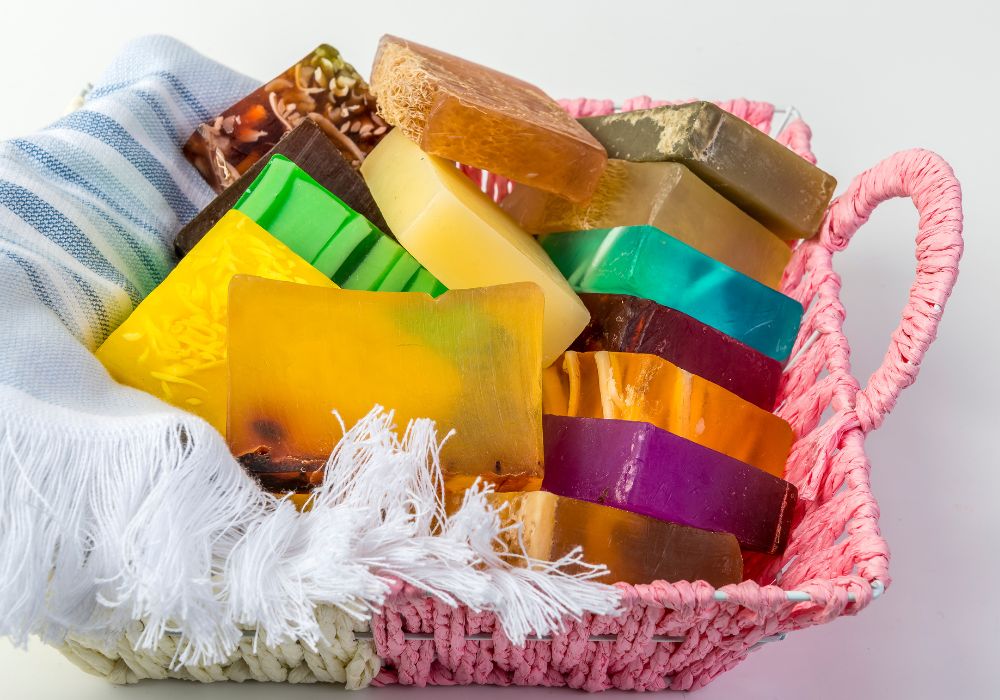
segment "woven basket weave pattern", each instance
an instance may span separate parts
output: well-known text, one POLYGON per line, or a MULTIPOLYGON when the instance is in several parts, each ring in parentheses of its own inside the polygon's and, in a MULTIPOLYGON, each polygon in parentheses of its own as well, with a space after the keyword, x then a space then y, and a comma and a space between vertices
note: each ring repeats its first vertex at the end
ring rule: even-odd
MULTIPOLYGON (((443 685, 472 684, 568 686, 593 691, 614 688, 644 690, 697 688, 739 663, 757 645, 775 636, 861 611, 888 582, 889 553, 878 527, 878 508, 870 488, 864 437, 882 423, 902 389, 914 382, 922 356, 933 339, 946 300, 954 284, 962 248, 961 191, 949 166, 933 153, 917 150, 898 153, 857 177, 831 205, 818 236, 798 246, 784 275, 782 291, 803 303, 807 311, 784 378, 777 411, 799 435, 788 463, 787 476, 800 490, 789 546, 781 558, 749 555, 746 562, 747 581, 717 591, 704 582, 621 584, 624 611, 616 617, 586 617, 552 639, 515 647, 502 635, 492 614, 451 607, 403 584, 371 623, 371 642, 354 638, 355 623, 329 607, 317 611, 329 644, 313 652, 294 643, 269 648, 264 640, 245 639, 228 663, 206 668, 171 668, 175 644, 166 637, 155 653, 136 653, 131 641, 141 630, 141 622, 114 647, 72 637, 62 651, 82 668, 120 683, 168 677, 205 681, 345 682, 350 688, 373 684, 443 685), (916 282, 882 365, 863 389, 850 372, 850 348, 842 329, 845 313, 839 298, 840 282, 831 261, 881 202, 898 197, 910 197, 919 212, 916 282), (682 642, 662 642, 662 637, 684 638, 682 642)), ((719 104, 763 131, 770 131, 775 109, 766 103, 737 100, 719 104)), ((790 120, 777 139, 813 163, 809 128, 800 120, 790 120)), ((573 116, 604 115, 615 110, 611 100, 575 100, 562 103, 573 116)), ((509 181, 469 168, 462 168, 498 201, 510 190, 509 181)), ((624 111, 662 104, 640 96, 623 103, 624 111)))

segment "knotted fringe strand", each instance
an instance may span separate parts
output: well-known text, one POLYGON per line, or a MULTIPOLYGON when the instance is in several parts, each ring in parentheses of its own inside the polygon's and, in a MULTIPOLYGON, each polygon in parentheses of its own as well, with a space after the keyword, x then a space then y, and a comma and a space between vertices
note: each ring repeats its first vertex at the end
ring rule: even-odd
POLYGON ((246 626, 264 631, 269 643, 300 642, 313 649, 325 639, 314 614, 319 604, 331 605, 362 621, 382 604, 398 579, 452 604, 495 611, 506 634, 518 645, 529 635, 557 632, 568 617, 616 612, 620 600, 617 589, 593 581, 604 569, 584 564, 578 551, 554 563, 529 560, 515 567, 521 553, 506 551, 500 543, 501 520, 485 498, 489 487, 478 484, 468 491, 459 510, 449 517, 444 512, 439 442, 432 420, 414 420, 399 436, 390 413, 378 407, 347 431, 328 461, 326 480, 316 492, 310 512, 300 513, 289 503, 264 494, 231 457, 216 432, 202 421, 175 413, 145 417, 108 431, 12 390, 2 389, 0 412, 0 633, 23 645, 31 633, 56 644, 69 633, 115 643, 134 619, 145 622, 136 649, 154 650, 164 634, 178 635, 176 665, 219 663, 233 653, 246 626))

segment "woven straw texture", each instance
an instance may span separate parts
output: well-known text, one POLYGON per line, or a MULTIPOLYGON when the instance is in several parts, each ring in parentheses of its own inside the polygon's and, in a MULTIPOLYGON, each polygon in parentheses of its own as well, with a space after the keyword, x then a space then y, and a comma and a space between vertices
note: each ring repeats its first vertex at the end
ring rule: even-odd
MULTIPOLYGON (((228 664, 204 668, 169 668, 173 651, 168 638, 156 655, 137 655, 126 635, 114 649, 72 638, 62 651, 78 665, 118 683, 169 677, 201 681, 244 680, 346 683, 350 688, 371 684, 438 685, 478 684, 567 686, 580 689, 685 690, 700 687, 743 660, 759 644, 782 634, 860 612, 889 582, 889 553, 878 527, 879 508, 871 492, 865 438, 890 413, 900 392, 914 381, 956 279, 962 248, 961 189, 949 165, 930 151, 915 150, 898 153, 858 176, 831 205, 818 236, 799 245, 786 271, 781 290, 803 303, 807 311, 783 381, 777 413, 790 422, 798 437, 787 466, 787 478, 798 486, 800 497, 787 550, 782 557, 750 556, 746 561, 749 580, 717 591, 704 582, 622 584, 623 610, 617 617, 590 617, 568 625, 564 633, 517 649, 504 637, 492 615, 449 606, 403 585, 371 623, 371 642, 355 638, 356 626, 328 607, 317 611, 329 643, 314 652, 294 644, 274 648, 248 637, 228 664), (919 214, 916 281, 882 364, 863 389, 850 371, 850 346, 842 330, 845 312, 839 298, 840 282, 831 262, 880 203, 898 197, 911 198, 919 214)), ((775 109, 766 103, 737 100, 719 104, 761 130, 770 131, 775 109)), ((804 121, 793 119, 783 127, 778 139, 811 163, 810 132, 804 121)), ((608 114, 615 108, 608 100, 575 100, 562 103, 573 116, 608 114)), ((511 185, 500 177, 465 169, 494 199, 502 199, 511 185)), ((623 103, 624 111, 662 104, 640 96, 623 103)))

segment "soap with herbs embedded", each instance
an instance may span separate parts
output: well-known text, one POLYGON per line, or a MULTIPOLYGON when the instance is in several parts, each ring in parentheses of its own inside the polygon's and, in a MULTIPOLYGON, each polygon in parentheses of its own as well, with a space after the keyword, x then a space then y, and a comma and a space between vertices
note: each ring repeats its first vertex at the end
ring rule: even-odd
POLYGON ((836 186, 834 178, 747 122, 709 102, 694 102, 580 119, 580 123, 601 142, 611 157, 638 162, 673 161, 682 163, 732 202, 784 239, 809 238, 817 232, 836 186))
MULTIPOLYGON (((274 155, 234 205, 235 209, 247 215, 343 288, 376 291, 423 291, 421 272, 427 273, 402 246, 322 186, 301 168, 284 156, 274 155)), ((438 282, 428 292, 435 296, 447 290, 438 282)))
POLYGON ((380 41, 372 71, 372 88, 378 98, 378 113, 429 154, 485 170, 576 201, 586 200, 593 192, 607 159, 604 148, 551 98, 535 86, 486 67, 398 37, 384 35, 380 41))
MULTIPOLYGON (((795 485, 647 423, 545 415, 543 420, 545 447, 545 475, 542 489, 556 494, 709 531, 732 533, 743 548, 770 554, 782 553, 786 546, 797 496, 795 485)), ((630 552, 635 557, 644 553, 630 552)))
POLYGON ((544 333, 542 360, 547 365, 571 344, 587 323, 589 316, 581 301, 535 239, 517 226, 505 213, 450 162, 424 153, 398 130, 393 130, 367 157, 361 171, 381 211, 403 247, 447 288, 458 289, 498 285, 520 282, 533 282, 540 287, 545 298, 544 333))
POLYGON ((549 234, 541 238, 542 246, 577 292, 625 294, 649 299, 687 314, 782 363, 787 360, 796 338, 803 311, 799 302, 719 262, 652 226, 626 226, 616 228, 549 234))
POLYGON ((243 98, 214 118, 199 125, 184 146, 184 154, 217 193, 222 192, 244 174, 287 133, 304 120, 313 120, 353 168, 357 168, 366 155, 390 128, 376 113, 375 99, 361 75, 331 46, 323 44, 278 76, 243 98))
POLYGON ((642 353, 656 355, 691 373, 707 379, 768 412, 774 408, 782 374, 781 364, 744 344, 690 316, 650 300, 628 295, 583 293, 579 295, 591 314, 591 321, 569 349, 581 352, 607 351, 621 353, 642 353))
POLYGON ((790 247, 753 218, 728 201, 682 164, 671 162, 636 163, 611 159, 591 199, 584 203, 574 203, 559 197, 530 187, 518 186, 503 201, 501 207, 529 232, 534 234, 648 224, 657 227, 705 254, 772 288, 778 288, 791 254, 790 247))
MULTIPOLYGON (((597 580, 609 583, 619 582, 642 584, 660 580, 669 582, 705 580, 715 588, 742 581, 743 562, 739 545, 733 534, 712 532, 660 520, 612 507, 566 497, 543 491, 528 492, 490 494, 487 498, 491 504, 500 507, 503 524, 520 527, 505 530, 501 535, 510 551, 524 554, 540 561, 556 561, 580 546, 586 563, 606 565, 608 573, 597 580)), ((524 564, 524 560, 511 559, 516 563, 524 564)))
POLYGON ((543 377, 543 407, 546 414, 646 422, 751 465, 778 477, 782 477, 795 435, 785 420, 740 398, 719 386, 654 355, 600 351, 584 353, 567 351, 561 360, 546 368, 543 377))
MULTIPOLYGON (((243 274, 332 289, 334 283, 243 214, 232 210, 218 222, 174 269, 139 305, 120 327, 112 333, 95 353, 116 381, 147 392, 169 403, 199 415, 224 434, 227 421, 227 314, 230 282, 235 275, 243 274)), ((263 323, 258 328, 258 339, 266 336, 276 342, 263 323)))
POLYGON ((251 277, 237 277, 231 285, 229 319, 230 412, 228 438, 232 452, 268 488, 275 490, 306 490, 321 480, 323 466, 342 433, 336 413, 350 427, 378 404, 395 411, 396 424, 403 429, 411 418, 432 418, 441 438, 454 429, 440 456, 448 490, 462 491, 480 476, 507 490, 532 490, 541 480, 541 348, 543 297, 536 285, 526 283, 446 292, 435 300, 426 294, 325 289, 269 281, 251 277))

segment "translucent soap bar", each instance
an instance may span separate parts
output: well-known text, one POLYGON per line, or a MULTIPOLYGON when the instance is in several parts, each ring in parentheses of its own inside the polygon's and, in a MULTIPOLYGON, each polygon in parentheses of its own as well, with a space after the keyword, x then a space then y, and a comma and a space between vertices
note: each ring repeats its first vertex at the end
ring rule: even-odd
POLYGON ((373 291, 427 291, 436 297, 447 289, 435 280, 430 289, 425 289, 428 273, 396 242, 318 183, 306 172, 284 156, 276 155, 268 162, 259 175, 235 204, 235 208, 251 218, 343 288, 373 291))
POLYGON ((371 153, 362 167, 362 173, 375 199, 400 243, 449 290, 532 281, 540 287, 545 297, 543 363, 548 364, 570 345, 587 323, 587 310, 559 271, 533 237, 523 231, 491 200, 450 162, 426 154, 398 130, 393 130, 371 153))
POLYGON ((792 252, 788 245, 701 180, 682 164, 670 162, 634 163, 612 158, 601 178, 593 197, 585 203, 574 203, 554 195, 519 185, 503 202, 501 207, 528 231, 534 234, 648 224, 657 227, 701 252, 770 287, 777 289, 792 252))
POLYGON ((230 282, 235 275, 244 274, 320 287, 334 288, 335 284, 240 212, 230 211, 214 226, 156 289, 149 294, 118 329, 99 348, 96 355, 117 381, 145 391, 204 418, 224 435, 226 429, 228 385, 227 370, 227 316, 230 282))
POLYGON ((398 37, 386 35, 381 39, 372 71, 372 84, 379 101, 379 113, 427 153, 488 171, 576 201, 585 200, 592 194, 607 160, 603 147, 550 97, 533 85, 491 69, 398 37))
POLYGON ((658 427, 751 465, 781 478, 795 435, 785 420, 740 398, 734 394, 655 355, 607 352, 579 353, 567 350, 561 362, 556 362, 544 371, 544 412, 548 414, 649 422, 658 427))
POLYGON ((544 419, 545 461, 544 489, 558 495, 613 507, 690 527, 733 534, 743 548, 772 554, 781 553, 786 545, 798 492, 792 484, 647 423, 613 420, 565 417, 546 415, 544 419))
POLYGON ((579 295, 591 314, 591 321, 570 348, 580 352, 606 351, 625 353, 642 353, 656 355, 687 371, 713 382, 760 408, 770 411, 774 408, 782 374, 781 364, 731 337, 685 314, 647 299, 628 295, 583 293, 579 295))
POLYGON ((658 581, 703 580, 716 587, 739 582, 742 578, 743 563, 739 544, 731 534, 711 532, 659 520, 620 509, 556 495, 545 491, 517 493, 496 493, 488 497, 492 503, 503 508, 502 517, 505 525, 521 524, 521 531, 509 530, 503 535, 511 551, 520 552, 522 542, 524 553, 539 560, 555 561, 580 546, 588 563, 605 565, 609 571, 601 580, 608 583, 621 582, 640 584, 658 581))
POLYGON ((578 292, 622 294, 647 298, 691 316, 782 363, 786 361, 794 344, 803 312, 800 303, 732 269, 652 226, 628 226, 545 235, 541 240, 544 249, 578 292))
POLYGON ((682 163, 731 201, 784 239, 809 238, 817 231, 834 192, 836 180, 783 145, 741 119, 708 102, 695 102, 582 119, 580 123, 602 143, 611 157, 633 161, 676 161, 682 163))
POLYGON ((448 292, 435 299, 423 294, 324 289, 239 276, 230 289, 230 415, 228 439, 234 455, 269 488, 276 490, 306 490, 321 479, 320 469, 343 432, 333 410, 351 427, 377 404, 394 410, 397 423, 402 429, 410 419, 425 417, 436 421, 440 437, 454 429, 441 454, 449 490, 463 490, 480 476, 507 490, 531 490, 541 480, 541 333, 543 298, 535 284, 520 284, 448 292))
POLYGON ((233 183, 277 143, 284 134, 306 119, 313 120, 353 166, 358 167, 365 156, 390 128, 376 113, 375 100, 363 78, 332 46, 323 44, 278 76, 248 95, 213 119, 200 125, 184 145, 184 154, 218 193, 233 183))

